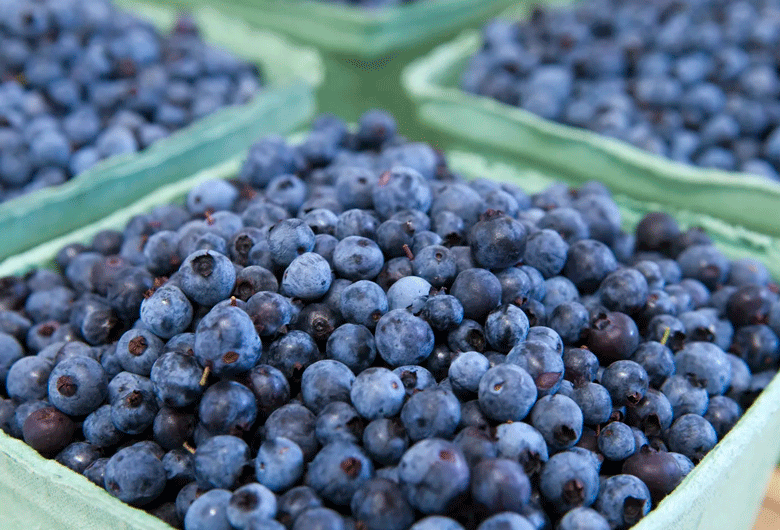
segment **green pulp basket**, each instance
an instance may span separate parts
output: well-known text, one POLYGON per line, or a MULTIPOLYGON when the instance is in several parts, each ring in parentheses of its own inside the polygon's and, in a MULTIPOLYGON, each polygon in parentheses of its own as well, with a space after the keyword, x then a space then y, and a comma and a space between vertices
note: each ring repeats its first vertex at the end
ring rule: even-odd
POLYGON ((487 97, 467 93, 459 88, 459 79, 468 60, 482 45, 480 33, 470 31, 439 47, 410 65, 403 71, 403 86, 417 107, 417 114, 422 121, 448 137, 463 142, 466 146, 505 157, 514 162, 529 164, 551 174, 574 181, 601 180, 617 193, 626 194, 642 201, 655 202, 716 217, 732 224, 775 236, 780 234, 780 183, 757 176, 697 168, 652 155, 626 143, 601 136, 595 133, 548 121, 521 109, 504 104, 487 97))
MULTIPOLYGON (((270 132, 290 132, 310 118, 315 108, 314 91, 321 84, 324 74, 321 59, 315 50, 293 45, 283 38, 268 32, 254 30, 242 22, 231 19, 209 8, 201 8, 193 14, 206 40, 258 65, 262 72, 265 85, 253 100, 243 105, 223 109, 179 131, 138 153, 110 158, 60 186, 40 190, 0 204, 0 233, 4 235, 0 247, 0 259, 10 256, 110 214, 118 208, 134 202, 158 187, 230 158, 245 150, 257 137, 270 132)), ((175 21, 176 12, 171 9, 125 0, 116 3, 122 8, 149 19, 165 32, 175 21)))
MULTIPOLYGON (((636 526, 633 530, 749 530, 759 508, 764 488, 777 460, 780 444, 780 378, 776 377, 734 428, 705 458, 674 492, 636 526)), ((0 501, 3 507, 3 528, 15 530, 25 528, 71 530, 170 530, 169 526, 142 511, 127 506, 84 478, 53 461, 44 459, 23 443, 0 432, 0 501)), ((23 273, 34 267, 50 266, 57 252, 63 245, 74 242, 88 243, 98 230, 122 227, 132 216, 149 210, 158 205, 184 200, 188 191, 197 183, 216 178, 233 178, 237 173, 242 160, 234 159, 173 184, 168 185, 100 221, 6 260, 0 264, 0 276, 23 273)), ((621 209, 626 228, 630 228, 648 211, 663 209, 674 215, 683 226, 703 225, 722 250, 733 258, 747 256, 760 259, 771 266, 775 277, 780 277, 780 241, 775 237, 752 230, 734 228, 722 220, 661 203, 641 201, 619 193, 614 197, 621 209)), ((518 184, 529 192, 536 192, 552 182, 551 178, 533 170, 523 170, 468 152, 448 152, 447 156, 452 169, 470 178, 485 177, 518 184)), ((750 200, 742 205, 749 208, 750 200)))
MULTIPOLYGON (((343 5, 320 0, 228 0, 219 4, 220 9, 254 24, 287 34, 301 41, 331 52, 345 53, 367 59, 372 59, 429 42, 447 32, 459 28, 472 21, 482 19, 512 4, 516 0, 418 0, 402 6, 370 8, 343 5)), ((214 5, 206 0, 173 0, 175 4, 182 6, 214 5)))

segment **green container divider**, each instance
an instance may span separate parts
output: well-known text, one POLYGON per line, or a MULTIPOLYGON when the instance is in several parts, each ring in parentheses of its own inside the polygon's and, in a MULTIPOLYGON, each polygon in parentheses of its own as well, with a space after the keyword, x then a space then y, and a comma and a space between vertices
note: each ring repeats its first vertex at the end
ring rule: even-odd
MULTIPOLYGON (((262 27, 278 31, 327 51, 348 54, 366 59, 375 58, 425 43, 476 20, 483 19, 513 4, 517 0, 419 0, 397 7, 363 8, 313 0, 227 0, 219 4, 219 9, 262 27)), ((206 0, 174 0, 173 4, 182 7, 214 5, 206 0)))
MULTIPOLYGON (((760 506, 764 487, 777 461, 780 444, 780 377, 776 377, 726 437, 715 447, 674 492, 636 526, 633 530, 749 530, 760 506)), ((83 477, 39 455, 23 443, 0 432, 0 500, 3 504, 3 525, 9 528, 57 528, 61 530, 170 530, 170 527, 144 512, 126 505, 83 477)), ((134 215, 148 211, 157 205, 184 200, 188 191, 197 183, 216 178, 233 178, 240 167, 242 159, 235 159, 198 173, 187 179, 163 187, 133 204, 115 212, 107 218, 6 260, 0 264, 0 277, 11 274, 21 274, 36 266, 52 266, 57 251, 68 242, 89 242, 97 231, 108 228, 120 228, 134 215)), ((719 219, 664 205, 640 201, 618 193, 614 198, 620 207, 626 227, 633 225, 648 211, 662 207, 676 217, 682 226, 700 225, 705 227, 721 248, 731 257, 751 256, 760 259, 768 265, 776 278, 780 277, 780 242, 778 238, 741 228, 735 228, 719 219)), ((529 192, 539 191, 554 179, 535 170, 525 170, 468 152, 448 152, 447 156, 452 169, 470 177, 487 177, 520 185, 529 192)), ((767 218, 765 224, 768 228, 773 222, 767 218)))
MULTIPOLYGON (((313 92, 322 82, 324 75, 321 59, 315 50, 293 45, 284 38, 265 31, 259 31, 209 8, 197 9, 194 15, 205 39, 259 65, 266 85, 248 104, 223 109, 179 131, 136 154, 114 157, 104 161, 60 186, 44 189, 0 204, 0 233, 4 234, 0 249, 0 260, 103 217, 120 207, 132 203, 156 188, 218 163, 243 151, 257 138, 269 132, 289 132, 298 127, 313 115, 315 104, 313 92)), ((119 6, 150 20, 164 31, 174 22, 176 13, 172 9, 124 0, 120 0, 119 6)))
POLYGON ((780 183, 757 176, 697 168, 652 155, 626 143, 601 136, 592 132, 563 125, 540 118, 524 110, 501 103, 490 98, 467 93, 459 88, 459 78, 468 60, 482 46, 480 33, 464 32, 460 37, 437 48, 403 70, 403 86, 415 103, 418 116, 423 122, 468 147, 490 152, 515 162, 531 165, 572 183, 598 179, 606 184, 616 193, 625 194, 641 201, 661 203, 676 208, 714 216, 725 221, 776 236, 780 233, 780 183))

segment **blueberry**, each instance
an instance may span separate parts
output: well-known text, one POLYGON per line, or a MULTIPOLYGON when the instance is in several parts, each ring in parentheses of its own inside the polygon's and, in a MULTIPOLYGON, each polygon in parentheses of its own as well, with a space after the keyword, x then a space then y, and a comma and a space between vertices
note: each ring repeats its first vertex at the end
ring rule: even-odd
POLYGON ((57 462, 82 475, 88 466, 100 457, 99 449, 86 442, 73 442, 60 452, 55 458, 57 462))
POLYGON ((542 435, 534 428, 526 423, 518 422, 500 424, 496 429, 496 448, 500 457, 516 460, 521 464, 528 475, 536 474, 548 459, 548 451, 546 443, 542 435))
POLYGON ((671 428, 668 435, 669 441, 669 447, 672 451, 681 453, 688 457, 695 462, 699 461, 714 447, 717 442, 717 433, 710 423, 702 417, 696 414, 685 414, 676 419, 671 428))
POLYGON ((608 521, 598 512, 592 509, 584 507, 579 507, 571 509, 563 516, 559 522, 559 530, 608 530, 610 527, 608 521))
POLYGON ((691 375, 695 377, 711 396, 723 394, 731 382, 731 365, 724 351, 712 344, 705 342, 693 342, 688 344, 675 355, 676 371, 681 374, 691 375))
POLYGON ((247 302, 246 311, 250 316, 258 334, 263 337, 274 336, 286 326, 290 323, 293 317, 293 307, 289 299, 277 293, 269 291, 261 291, 252 295, 247 302))
POLYGON ((231 496, 227 506, 226 513, 227 518, 231 525, 237 528, 247 528, 251 520, 256 519, 272 519, 276 514, 277 507, 276 498, 272 491, 260 484, 256 483, 251 483, 238 488, 231 496))
POLYGON ((195 499, 187 510, 184 519, 184 526, 185 530, 229 530, 231 526, 227 518, 227 508, 232 496, 231 492, 224 489, 213 489, 204 493, 195 499))
POLYGON ((409 436, 412 441, 431 438, 451 438, 461 420, 460 404, 453 394, 441 389, 437 388, 422 391, 412 395, 403 407, 400 417, 409 436))
POLYGON ((382 359, 392 366, 400 366, 408 364, 417 364, 422 362, 431 354, 434 344, 434 337, 431 328, 425 321, 403 309, 394 309, 381 317, 377 324, 375 336, 377 350, 382 359))
POLYGON ((376 283, 365 280, 360 280, 346 287, 341 293, 340 308, 345 321, 355 324, 360 324, 370 329, 374 328, 379 319, 388 309, 387 295, 376 283))
POLYGON ((585 239, 573 243, 568 250, 567 259, 563 272, 566 277, 570 279, 581 292, 586 293, 594 292, 605 278, 617 268, 617 262, 613 253, 603 242, 585 239))
POLYGON ((103 405, 87 416, 84 421, 82 428, 85 439, 94 446, 99 447, 109 447, 115 445, 121 441, 124 435, 114 425, 111 419, 111 405, 103 405))
POLYGON ((338 361, 328 359, 313 363, 304 370, 301 381, 301 390, 304 404, 313 412, 319 413, 327 404, 338 401, 347 401, 350 395, 350 391, 355 378, 354 373, 344 364, 338 361))
POLYGON ((563 451, 552 456, 544 465, 541 471, 539 479, 540 490, 544 499, 551 503, 555 510, 560 513, 564 513, 573 508, 580 506, 588 507, 595 502, 599 491, 599 483, 598 470, 586 456, 570 451, 563 451))
POLYGON ((612 412, 612 401, 609 393, 607 389, 601 385, 591 382, 578 382, 574 387, 571 397, 581 409, 584 423, 590 425, 595 425, 606 423, 609 419, 612 412))
POLYGON ((463 306, 457 298, 453 296, 444 294, 437 295, 428 297, 423 305, 421 315, 431 326, 434 330, 441 331, 450 331, 462 323, 464 316, 463 306))
POLYGON ((512 530, 531 530, 534 528, 529 520, 525 517, 514 512, 506 511, 492 516, 486 519, 478 526, 478 530, 497 530, 505 528, 512 530))
POLYGON ((53 405, 66 414, 77 416, 84 416, 95 410, 101 405, 107 394, 107 384, 106 375, 100 363, 91 358, 78 356, 64 360, 55 366, 48 379, 48 391, 49 399, 53 405))
POLYGON ((202 369, 192 355, 175 352, 163 353, 154 363, 151 370, 150 379, 154 386, 154 391, 159 401, 173 407, 183 407, 194 403, 200 396, 205 388, 199 384, 202 374, 202 369))
POLYGON ((499 306, 501 301, 502 287, 496 276, 486 269, 472 268, 460 272, 453 283, 450 294, 458 299, 463 306, 465 318, 481 321, 487 316, 489 312, 499 306))
POLYGON ((649 512, 651 505, 650 493, 647 487, 641 480, 634 476, 621 474, 610 477, 603 482, 596 504, 598 510, 609 522, 612 527, 628 527, 635 524, 649 512))
POLYGON ((328 508, 313 508, 302 513, 295 521, 291 530, 304 530, 308 529, 319 530, 346 530, 345 522, 342 516, 337 512, 328 508))
POLYGON ((350 504, 352 513, 367 530, 406 530, 415 520, 413 509, 405 499, 398 485, 386 479, 375 478, 367 481, 355 492, 350 504))
POLYGON ((363 445, 365 450, 374 461, 380 464, 391 465, 397 464, 409 445, 409 438, 402 423, 397 419, 379 418, 372 421, 368 424, 363 432, 363 445))
POLYGON ((639 333, 636 323, 626 313, 616 312, 598 313, 595 318, 591 318, 591 326, 587 329, 588 348, 596 354, 602 362, 607 362, 628 359, 637 350, 639 343, 639 333))
POLYGON ((423 303, 426 296, 432 292, 432 286, 426 279, 416 276, 411 275, 399 279, 388 288, 387 295, 388 307, 390 310, 401 309, 411 309, 416 313, 419 309, 419 305, 423 303))
POLYGON ((641 401, 647 391, 649 385, 647 373, 641 365, 632 361, 623 360, 621 361, 616 361, 608 366, 601 379, 601 382, 611 395, 613 402, 619 405, 635 405, 641 401))
POLYGON ((264 426, 266 439, 273 439, 279 437, 286 438, 298 445, 303 453, 305 461, 310 461, 317 452, 318 446, 315 430, 316 418, 314 414, 305 407, 293 401, 281 407, 270 414, 264 426))
POLYGON ((686 414, 697 414, 701 415, 705 413, 707 409, 709 401, 708 392, 695 377, 691 376, 674 375, 668 378, 661 387, 661 391, 665 394, 671 405, 674 413, 674 417, 678 418, 686 414))
POLYGON ((323 447, 309 465, 305 479, 306 484, 314 489, 325 499, 339 505, 345 505, 350 502, 354 493, 373 475, 373 466, 370 460, 357 445, 344 442, 334 442, 323 447))
POLYGON ((409 503, 420 512, 427 514, 445 512, 454 501, 468 489, 470 476, 469 469, 462 451, 455 444, 439 438, 429 438, 416 443, 405 452, 399 464, 399 475, 401 487, 409 503))
POLYGON ((420 210, 425 213, 431 208, 432 196, 428 182, 418 171, 407 167, 396 166, 381 176, 374 186, 372 196, 374 208, 381 217, 386 219, 396 212, 408 209, 420 210))
POLYGON ((476 261, 485 268, 492 269, 503 269, 518 263, 523 256, 526 246, 527 233, 524 226, 518 221, 499 212, 489 210, 480 221, 473 226, 469 234, 469 238, 476 261))
POLYGON ((48 359, 38 356, 28 356, 21 358, 12 364, 8 371, 5 388, 8 397, 21 402, 44 399, 48 396, 48 380, 54 364, 48 359))
POLYGON ((359 236, 348 236, 341 240, 334 249, 333 258, 333 265, 336 271, 341 277, 352 280, 369 280, 374 278, 378 275, 384 264, 384 259, 381 250, 375 242, 370 239, 359 236))
POLYGON ((229 259, 218 252, 206 250, 201 250, 190 254, 180 267, 181 279, 181 290, 192 300, 203 305, 212 306, 229 296, 233 289, 236 275, 235 269, 229 259))
POLYGON ((419 520, 415 524, 410 527, 410 530, 463 530, 463 526, 451 518, 443 516, 429 516, 419 520))
POLYGON ((152 453, 144 449, 129 447, 119 451, 110 458, 105 467, 104 483, 107 491, 124 502, 136 506, 143 506, 155 500, 162 493, 167 481, 164 467, 161 461, 152 453))
POLYGON ((506 363, 498 365, 488 370, 480 380, 478 391, 480 405, 487 416, 496 421, 520 421, 526 417, 536 401, 537 394, 536 387, 532 378, 525 370, 515 365, 506 363))
POLYGON ((199 418, 204 427, 212 434, 223 434, 240 435, 250 430, 256 419, 257 413, 257 405, 254 393, 243 385, 235 381, 223 380, 209 387, 202 396, 199 403, 199 418))
POLYGON ((506 459, 488 459, 480 462, 473 468, 471 480, 471 489, 472 497, 477 503, 485 508, 489 514, 493 514, 507 511, 522 512, 530 500, 531 484, 521 465, 515 461, 506 459))
POLYGON ((375 367, 366 369, 358 375, 352 385, 350 396, 353 404, 362 417, 368 420, 372 420, 383 417, 392 417, 400 411, 404 401, 405 391, 402 381, 396 374, 384 368, 375 367))
POLYGON ((304 456, 299 446, 288 438, 278 437, 265 440, 258 450, 258 454, 255 460, 255 469, 258 482, 275 492, 285 491, 297 482, 303 475, 304 456))
POLYGON ((528 319, 523 311, 511 304, 506 304, 488 314, 485 324, 485 335, 490 346, 494 349, 500 352, 508 352, 516 345, 526 339, 529 327, 528 319))
MULTIPOLYGON (((291 382, 298 381, 306 367, 323 358, 320 351, 311 334, 304 331, 294 330, 276 339, 271 345, 267 353, 262 356, 262 361, 281 371, 284 376, 291 382)), ((328 333, 322 338, 326 339, 330 334, 328 330, 332 331, 331 324, 323 318, 315 317, 313 327, 317 329, 321 329, 323 333, 328 333)))
POLYGON ((215 307, 199 322, 196 329, 194 354, 202 366, 207 367, 216 375, 238 374, 247 371, 256 364, 262 352, 262 343, 248 314, 238 307, 230 304, 215 307))
POLYGON ((471 351, 458 354, 452 361, 449 367, 448 375, 454 390, 464 393, 474 393, 478 391, 480 382, 485 373, 490 368, 490 364, 487 358, 479 352, 471 351))
POLYGON ((247 444, 238 437, 226 435, 218 435, 207 439, 204 443, 198 446, 195 453, 193 462, 196 480, 201 489, 211 489, 216 488, 231 489, 235 486, 249 461, 250 456, 247 444))
POLYGON ((722 439, 734 426, 742 414, 742 410, 738 403, 726 396, 714 396, 710 401, 707 411, 704 417, 713 427, 718 435, 718 439, 722 439))
MULTIPOLYGON (((44 456, 50 458, 56 455, 70 443, 75 431, 75 425, 71 419, 60 411, 41 402, 26 402, 31 404, 38 403, 35 410, 30 410, 18 427, 18 433, 12 432, 14 435, 22 437, 27 444, 44 456)), ((19 416, 20 411, 18 408, 15 415, 19 416)))
POLYGON ((151 372, 152 366, 162 353, 163 343, 158 337, 149 331, 133 329, 122 335, 117 344, 116 351, 117 358, 125 371, 148 377, 151 372))

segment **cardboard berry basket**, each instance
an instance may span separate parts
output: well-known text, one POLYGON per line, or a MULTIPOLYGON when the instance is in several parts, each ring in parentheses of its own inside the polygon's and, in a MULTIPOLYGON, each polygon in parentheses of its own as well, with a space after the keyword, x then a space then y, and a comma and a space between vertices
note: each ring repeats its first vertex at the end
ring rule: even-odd
MULTIPOLYGON (((403 87, 415 103, 417 115, 422 122, 442 133, 482 152, 488 151, 542 168, 550 174, 565 175, 580 182, 593 179, 602 181, 616 193, 624 193, 644 201, 655 202, 716 217, 730 223, 775 236, 780 235, 780 223, 776 222, 780 211, 780 183, 757 176, 699 168, 652 155, 624 142, 604 137, 596 133, 549 121, 522 109, 501 103, 488 97, 468 93, 460 88, 460 77, 470 58, 483 44, 478 31, 469 31, 420 58, 403 70, 403 87)), ((502 17, 515 20, 524 15, 522 8, 505 12, 502 17)))
POLYGON ((428 52, 436 45, 452 38, 462 29, 479 27, 487 20, 518 0, 415 0, 399 7, 367 8, 317 0, 226 0, 217 4, 202 0, 153 0, 157 2, 179 6, 212 5, 229 16, 240 19, 254 26, 283 34, 304 45, 314 46, 321 52, 325 66, 325 82, 317 95, 318 108, 331 112, 348 121, 356 121, 362 113, 371 108, 383 108, 393 112, 402 134, 409 134, 416 126, 412 103, 402 90, 400 80, 403 67, 428 52))
MULTIPOLYGON (((314 49, 293 45, 282 37, 269 32, 257 30, 204 6, 192 13, 206 41, 258 65, 264 84, 255 97, 246 104, 222 109, 174 133, 170 136, 137 153, 113 157, 104 161, 60 186, 43 189, 0 204, 0 232, 3 236, 0 246, 0 259, 7 257, 106 216, 118 208, 134 202, 158 187, 225 160, 244 150, 259 136, 270 131, 289 132, 299 126, 313 114, 315 106, 314 91, 320 85, 324 75, 320 57, 314 49)), ((121 8, 153 22, 165 33, 169 30, 178 14, 175 10, 126 0, 115 2, 121 8)))
MULTIPOLYGON (((636 526, 633 530, 750 530, 760 505, 764 490, 780 451, 780 378, 776 377, 730 432, 687 477, 681 485, 636 526)), ((89 481, 52 460, 46 460, 22 442, 0 432, 0 504, 3 508, 3 528, 56 528, 60 530, 170 530, 169 526, 144 512, 126 505, 89 481)), ((108 228, 121 229, 132 216, 149 210, 158 205, 183 201, 188 191, 197 183, 216 178, 234 178, 241 164, 241 158, 237 158, 160 188, 153 193, 97 222, 8 259, 0 264, 0 277, 12 274, 21 274, 35 267, 52 266, 54 256, 63 245, 74 242, 88 243, 96 232, 108 228)), ((620 207, 626 229, 635 225, 645 213, 659 209, 669 212, 684 226, 703 225, 719 247, 731 258, 753 257, 767 264, 775 278, 780 277, 780 238, 755 230, 736 228, 718 218, 688 211, 661 201, 642 201, 617 193, 614 198, 620 207)), ((486 177, 519 185, 529 192, 539 191, 555 179, 534 170, 520 169, 469 152, 451 151, 446 154, 450 167, 468 177, 486 177)), ((772 219, 765 219, 767 229, 772 223, 772 219)))

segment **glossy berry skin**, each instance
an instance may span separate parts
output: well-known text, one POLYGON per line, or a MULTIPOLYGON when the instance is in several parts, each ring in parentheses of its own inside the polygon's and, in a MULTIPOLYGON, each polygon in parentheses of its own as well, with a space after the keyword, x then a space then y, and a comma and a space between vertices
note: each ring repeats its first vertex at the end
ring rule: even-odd
POLYGON ((587 457, 571 451, 564 451, 554 455, 544 464, 539 477, 540 490, 544 498, 551 503, 558 513, 563 513, 578 506, 589 506, 593 504, 597 497, 599 489, 598 471, 587 457))
POLYGON ((725 396, 715 396, 710 399, 708 408, 704 417, 712 425, 715 430, 719 440, 723 438, 734 426, 741 416, 743 411, 737 402, 730 398, 725 396))
POLYGON ((290 397, 290 387, 289 383, 283 374, 277 369, 269 365, 257 365, 248 374, 248 386, 255 395, 257 404, 257 416, 258 420, 263 421, 274 411, 288 402, 290 397))
POLYGON ((665 394, 673 410, 674 418, 678 418, 689 413, 701 415, 705 413, 708 407, 709 399, 706 389, 704 389, 696 378, 679 375, 674 375, 666 380, 661 387, 661 391, 665 394))
POLYGON ((228 297, 233 290, 236 276, 235 269, 229 259, 221 253, 208 250, 201 250, 188 255, 179 269, 181 276, 181 288, 187 297, 201 305, 212 306, 228 297))
POLYGON ((506 511, 522 512, 530 500, 531 484, 521 465, 514 460, 504 459, 488 459, 480 462, 473 467, 471 481, 471 493, 474 500, 486 509, 489 515, 506 511))
POLYGON ((250 316, 257 332, 262 337, 266 337, 273 336, 290 323, 293 316, 293 307, 288 298, 275 292, 267 291, 261 291, 249 297, 246 307, 246 311, 250 316))
POLYGON ((338 505, 348 505, 355 492, 373 473, 373 465, 371 461, 359 447, 353 444, 342 442, 334 442, 323 447, 309 465, 304 482, 316 491, 325 499, 338 505))
POLYGON ((480 406, 487 416, 496 421, 520 421, 526 417, 536 402, 537 390, 533 380, 528 372, 518 366, 510 364, 500 364, 488 370, 483 376, 480 381, 478 390, 480 406))
POLYGON ((79 356, 66 359, 56 365, 49 376, 48 385, 48 393, 50 402, 64 413, 75 416, 83 416, 97 409, 107 396, 107 384, 106 375, 100 363, 88 357, 79 356))
POLYGON ((506 362, 519 366, 528 372, 533 379, 539 396, 549 395, 558 391, 563 378, 564 366, 560 353, 547 343, 533 339, 518 344, 507 354, 506 362))
POLYGON ((706 342, 693 342, 688 344, 675 355, 675 364, 677 373, 693 375, 708 392, 711 396, 723 394, 731 381, 731 365, 725 353, 716 345, 706 342))
POLYGON ((459 300, 453 296, 444 294, 428 297, 423 306, 421 315, 431 326, 435 331, 450 331, 459 325, 463 320, 463 307, 459 300))
POLYGON ((681 481, 684 476, 683 472, 672 453, 657 451, 649 446, 643 446, 623 463, 622 473, 635 476, 642 480, 648 488, 652 496, 653 502, 657 503, 672 491, 681 481))
POLYGON ((400 485, 411 505, 424 514, 445 513, 451 502, 468 489, 470 476, 469 469, 462 451, 453 443, 437 438, 429 438, 416 443, 406 451, 399 464, 400 485))
POLYGON ((184 293, 179 287, 172 285, 163 285, 141 303, 141 320, 150 331, 161 338, 170 338, 187 330, 192 320, 193 314, 192 305, 184 293))
POLYGON ((584 348, 567 348, 563 354, 564 368, 565 366, 564 379, 574 382, 578 380, 585 381, 593 381, 596 377, 599 366, 598 358, 591 352, 584 348))
POLYGON ((304 456, 298 445, 286 438, 279 437, 265 440, 260 447, 255 462, 255 468, 257 480, 273 492, 281 493, 287 490, 296 483, 303 476, 304 468, 304 456))
MULTIPOLYGON (((158 411, 158 406, 149 380, 139 375, 137 380, 139 384, 119 389, 116 395, 112 396, 112 391, 109 386, 109 395, 111 406, 111 420, 115 427, 120 431, 126 434, 139 434, 151 426, 158 411)), ((111 384, 118 378, 116 376, 111 384)), ((121 374, 129 374, 127 371, 121 374)))
POLYGON ((430 327, 425 321, 403 309, 395 309, 382 316, 377 324, 375 335, 377 350, 381 358, 394 367, 412 364, 420 364, 431 354, 434 344, 434 335, 430 327))
POLYGON ((196 479, 200 488, 206 490, 216 488, 231 489, 235 486, 250 458, 249 448, 243 440, 234 436, 224 435, 218 435, 207 439, 204 443, 198 446, 194 455, 193 463, 196 479))
POLYGON ((295 521, 291 530, 304 530, 308 529, 317 530, 346 530, 344 518, 337 512, 329 508, 315 508, 303 512, 295 521))
POLYGON ((602 484, 596 504, 597 509, 609 522, 612 527, 629 527, 635 524, 648 513, 651 507, 650 493, 646 485, 639 479, 631 475, 615 475, 605 480, 602 484))
POLYGON ((248 314, 237 306, 223 305, 213 309, 199 322, 196 331, 194 353, 200 364, 205 367, 209 367, 215 375, 228 375, 246 372, 256 364, 262 352, 262 343, 248 314))
POLYGON ((610 530, 609 522, 598 512, 592 509, 583 507, 578 507, 569 511, 563 516, 559 522, 559 530, 610 530))
POLYGON ((648 374, 649 384, 655 388, 659 388, 667 378, 675 374, 676 368, 674 360, 674 356, 669 348, 658 342, 652 341, 642 342, 630 359, 641 365, 648 374))
POLYGON ((385 479, 373 478, 364 483, 355 493, 350 504, 351 510, 356 519, 360 521, 369 530, 405 530, 414 522, 415 518, 413 510, 404 497, 398 484, 385 479))
POLYGON ((625 360, 621 361, 616 361, 608 366, 601 379, 601 383, 609 392, 614 403, 618 405, 635 405, 640 402, 646 393, 649 386, 648 377, 646 372, 642 366, 632 361, 625 360))
POLYGON ((106 465, 104 480, 106 490, 110 493, 124 502, 136 506, 142 506, 156 499, 162 492, 166 483, 166 476, 163 464, 154 454, 147 450, 134 447, 129 447, 119 451, 111 457, 106 465))
POLYGON ((609 247, 599 241, 584 239, 571 244, 568 250, 567 259, 563 272, 564 276, 570 279, 581 293, 588 294, 596 291, 598 287, 607 275, 614 271, 617 267, 617 260, 609 247))
POLYGON ((370 420, 397 415, 404 403, 405 390, 402 382, 398 375, 385 368, 373 367, 365 370, 358 375, 352 385, 350 396, 353 405, 363 418, 370 420))
POLYGON ((396 166, 384 174, 374 186, 372 195, 374 207, 379 215, 385 219, 397 212, 410 209, 426 212, 430 209, 432 198, 430 187, 425 178, 417 171, 411 168, 396 166))
POLYGON ((587 333, 588 340, 587 347, 596 354, 602 363, 606 363, 629 358, 636 350, 639 344, 639 333, 636 323, 626 313, 614 312, 598 314, 592 321, 587 333))
POLYGON ((185 530, 230 530, 231 526, 227 518, 227 506, 232 496, 231 492, 224 489, 213 489, 204 493, 195 499, 187 510, 184 520, 184 526, 185 530))
POLYGON ((69 444, 75 432, 75 426, 72 420, 60 411, 52 407, 44 407, 32 412, 24 421, 21 431, 25 442, 44 456, 50 458, 54 456, 69 444))

